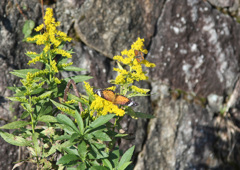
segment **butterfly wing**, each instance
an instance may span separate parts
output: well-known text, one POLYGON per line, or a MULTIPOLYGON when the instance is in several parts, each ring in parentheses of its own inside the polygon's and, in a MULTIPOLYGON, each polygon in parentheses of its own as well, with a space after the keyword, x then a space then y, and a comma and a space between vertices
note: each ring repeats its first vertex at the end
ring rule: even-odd
POLYGON ((106 90, 108 89, 103 90, 99 89, 94 91, 96 92, 95 93, 101 97, 111 102, 113 102, 113 104, 120 105, 132 106, 136 106, 139 105, 135 102, 124 96, 120 95, 116 95, 116 93, 111 90, 106 90))
POLYGON ((110 90, 105 90, 107 89, 103 90, 99 89, 95 91, 96 94, 105 99, 112 102, 115 100, 115 96, 116 96, 114 92, 110 90))
POLYGON ((136 106, 139 105, 135 102, 126 97, 121 95, 117 95, 115 99, 114 104, 124 105, 129 106, 136 106))
POLYGON ((134 50, 136 60, 139 62, 142 62, 140 61, 144 60, 143 53, 137 50, 134 50))
POLYGON ((109 90, 103 90, 102 92, 103 98, 109 101, 114 102, 116 95, 113 91, 109 90))

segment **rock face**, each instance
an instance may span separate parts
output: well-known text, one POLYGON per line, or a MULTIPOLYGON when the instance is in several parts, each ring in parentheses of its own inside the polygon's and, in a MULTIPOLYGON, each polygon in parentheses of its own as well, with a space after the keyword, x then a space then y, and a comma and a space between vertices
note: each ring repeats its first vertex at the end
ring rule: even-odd
MULTIPOLYGON (((108 80, 116 75, 111 70, 116 64, 110 59, 132 44, 139 37, 144 38, 146 47, 149 51, 146 59, 155 63, 157 67, 148 71, 150 78, 149 84, 140 83, 140 87, 152 88, 152 98, 142 98, 136 99, 140 105, 136 110, 147 113, 154 114, 156 118, 149 120, 134 120, 125 116, 123 124, 124 130, 132 134, 135 140, 123 140, 120 147, 125 150, 135 143, 136 147, 134 158, 135 169, 224 169, 239 169, 240 146, 239 139, 239 100, 234 101, 235 108, 232 108, 228 114, 221 116, 220 112, 224 107, 234 89, 239 76, 240 36, 240 26, 233 17, 223 13, 218 8, 224 8, 236 12, 239 7, 238 1, 228 0, 224 1, 202 0, 157 0, 141 1, 133 0, 129 1, 121 0, 114 1, 108 0, 83 0, 79 1, 59 0, 50 6, 43 6, 54 8, 57 20, 61 21, 61 28, 76 40, 68 46, 76 52, 72 59, 75 65, 88 70, 87 74, 93 75, 94 79, 90 81, 91 85, 101 88, 109 86, 108 80)), ((35 21, 37 26, 41 21, 41 7, 39 3, 24 0, 19 3, 3 0, 0 3, 0 59, 1 77, 0 116, 1 120, 0 125, 7 123, 15 115, 19 116, 21 112, 17 106, 14 112, 10 111, 9 103, 6 97, 11 96, 11 92, 6 89, 7 86, 18 85, 18 80, 8 72, 14 69, 25 69, 27 58, 24 54, 26 50, 41 50, 22 41, 23 37, 21 31, 26 17, 35 21)), ((17 161, 17 156, 16 148, 7 144, 1 139, 1 152, 9 156, 6 162, 6 157, 0 159, 2 169, 9 169, 13 167, 11 163, 17 161)))
POLYGON ((152 76, 154 80, 163 80, 175 88, 180 88, 186 91, 191 91, 199 95, 206 97, 211 93, 221 95, 225 92, 229 93, 237 77, 238 71, 238 64, 240 51, 238 47, 240 42, 240 37, 234 35, 239 35, 239 25, 229 16, 219 13, 219 11, 213 8, 208 4, 201 1, 184 1, 178 2, 172 1, 168 1, 159 20, 158 19, 157 33, 152 43, 150 53, 150 60, 156 62, 160 69, 152 71, 152 76))
POLYGON ((120 49, 124 49, 128 47, 137 37, 145 37, 146 43, 148 45, 152 36, 153 36, 155 23, 158 16, 159 12, 162 7, 163 1, 156 1, 152 0, 148 1, 140 1, 140 4, 138 0, 125 1, 119 0, 115 1, 105 0, 89 0, 84 3, 78 11, 78 16, 75 22, 75 29, 78 35, 83 42, 97 51, 111 58, 115 55, 119 53, 120 49))

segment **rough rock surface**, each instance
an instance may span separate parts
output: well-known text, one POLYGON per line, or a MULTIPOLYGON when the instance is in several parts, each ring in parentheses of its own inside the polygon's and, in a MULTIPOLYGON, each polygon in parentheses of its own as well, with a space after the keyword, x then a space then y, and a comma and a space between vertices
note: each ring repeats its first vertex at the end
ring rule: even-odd
POLYGON ((78 11, 78 17, 75 22, 75 29, 77 33, 81 40, 89 46, 103 54, 111 58, 115 55, 119 53, 122 49, 128 48, 131 43, 137 39, 137 37, 144 37, 147 45, 150 41, 151 37, 153 36, 155 23, 158 16, 161 8, 164 1, 156 1, 152 0, 148 1, 140 1, 135 0, 127 1, 118 0, 114 1, 108 0, 89 0, 84 3, 78 11))
MULTIPOLYGON (((129 1, 121 0, 114 1, 108 0, 83 0, 79 1, 69 0, 59 0, 49 6, 43 6, 54 8, 56 19, 61 22, 61 29, 75 39, 72 44, 68 44, 67 49, 72 48, 75 53, 72 60, 74 65, 89 70, 84 74, 89 74, 95 78, 89 81, 95 87, 104 88, 110 86, 108 80, 113 78, 117 74, 111 71, 115 64, 110 58, 131 45, 138 37, 145 38, 145 45, 149 52, 147 59, 152 62, 156 63, 157 67, 149 71, 150 83, 140 83, 141 87, 152 88, 152 98, 136 98, 141 106, 134 108, 138 111, 153 114, 157 117, 151 120, 124 118, 123 129, 131 134, 132 139, 121 141, 121 147, 124 151, 134 144, 136 145, 134 159, 135 169, 221 169, 225 168, 229 169, 240 168, 239 159, 240 155, 239 132, 239 101, 235 102, 236 107, 226 116, 219 116, 219 112, 235 87, 236 80, 239 75, 240 37, 239 25, 234 18, 219 11, 216 7, 232 9, 236 11, 236 1, 230 0, 223 1, 203 0, 183 0, 179 1, 171 0, 133 0, 129 1)), ((10 111, 10 104, 5 97, 13 95, 6 88, 7 86, 18 85, 19 81, 13 76, 9 72, 15 69, 27 68, 26 64, 27 58, 24 54, 26 50, 39 51, 38 47, 22 42, 23 36, 21 32, 26 18, 31 19, 38 25, 42 21, 40 4, 35 1, 28 1, 24 0, 18 5, 16 1, 0 0, 0 75, 3 79, 0 79, 0 126, 12 120, 13 116, 19 116, 21 112, 18 106, 11 106, 16 111, 10 111)), ((11 169, 14 161, 25 158, 21 151, 16 152, 17 148, 7 144, 0 138, 1 149, 0 153, 9 156, 0 158, 1 169, 11 169)), ((32 169, 29 167, 21 167, 25 169, 32 169)), ((65 72, 62 76, 69 76, 65 72)))
POLYGON ((229 94, 229 90, 231 91, 238 75, 239 67, 238 68, 240 49, 238 48, 240 45, 240 37, 238 36, 240 32, 240 26, 230 17, 221 13, 207 3, 200 1, 187 1, 181 1, 177 2, 173 1, 169 1, 165 4, 162 15, 158 21, 157 32, 151 46, 150 55, 150 60, 155 62, 159 66, 151 72, 154 80, 162 80, 175 88, 180 88, 186 91, 192 91, 201 96, 206 97, 211 93, 221 95, 225 92, 229 94))

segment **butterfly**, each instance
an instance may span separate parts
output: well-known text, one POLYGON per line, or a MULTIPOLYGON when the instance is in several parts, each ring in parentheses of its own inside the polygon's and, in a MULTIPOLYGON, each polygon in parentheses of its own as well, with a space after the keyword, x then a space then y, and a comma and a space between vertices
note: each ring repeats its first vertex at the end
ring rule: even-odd
POLYGON ((119 95, 114 92, 111 90, 103 89, 105 90, 99 89, 98 89, 94 91, 97 95, 113 103, 114 104, 119 105, 132 106, 136 106, 139 104, 122 95, 119 95))
POLYGON ((143 53, 141 51, 135 50, 134 51, 136 59, 139 63, 143 60, 144 60, 143 53))

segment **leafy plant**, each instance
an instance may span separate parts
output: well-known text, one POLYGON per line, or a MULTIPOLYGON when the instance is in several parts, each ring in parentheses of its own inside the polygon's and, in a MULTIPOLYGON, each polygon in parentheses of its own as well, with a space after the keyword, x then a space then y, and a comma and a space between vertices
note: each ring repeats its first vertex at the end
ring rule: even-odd
MULTIPOLYGON (((41 70, 37 69, 30 69, 16 70, 11 73, 21 78, 22 87, 9 87, 9 89, 15 92, 15 96, 8 98, 13 101, 20 102, 24 110, 19 120, 3 125, 0 129, 11 129, 15 130, 11 133, 0 130, 1 137, 7 142, 13 145, 20 146, 24 146, 29 150, 30 156, 22 162, 29 162, 36 163, 38 169, 63 169, 66 167, 69 169, 115 169, 122 170, 127 168, 131 163, 131 158, 134 150, 134 146, 128 149, 123 155, 116 144, 117 138, 125 137, 127 134, 117 133, 121 129, 120 122, 123 115, 127 114, 135 118, 153 118, 153 116, 134 111, 129 105, 125 104, 131 102, 130 97, 139 96, 147 96, 148 89, 142 89, 133 85, 134 81, 146 80, 148 78, 142 70, 142 65, 149 67, 156 66, 146 60, 137 61, 134 51, 148 53, 143 48, 143 39, 139 39, 134 43, 129 51, 124 50, 121 56, 114 57, 118 64, 118 68, 113 69, 119 73, 115 80, 110 81, 115 85, 107 89, 115 90, 118 85, 121 89, 119 94, 109 90, 103 90, 114 96, 108 97, 100 96, 94 93, 93 88, 85 81, 91 78, 90 76, 80 75, 63 79, 57 77, 58 73, 62 71, 82 71, 83 69, 71 66, 73 64, 67 62, 67 58, 71 58, 72 50, 66 51, 62 49, 65 42, 72 39, 65 34, 55 28, 61 24, 54 21, 52 9, 48 8, 44 19, 44 23, 34 29, 38 32, 44 30, 43 34, 39 33, 33 37, 29 37, 25 40, 44 46, 43 51, 39 53, 29 51, 25 54, 32 59, 27 64, 34 64, 39 61, 44 64, 45 68, 41 70), (87 95, 79 94, 76 87, 76 83, 84 82, 84 87, 87 95), (74 87, 75 95, 68 93, 71 85, 74 87), (125 101, 117 106, 116 99, 125 101), (59 60, 56 55, 61 55, 59 60), (57 159, 60 154, 61 158, 57 159)), ((21 165, 21 161, 13 167, 15 168, 21 165)))

